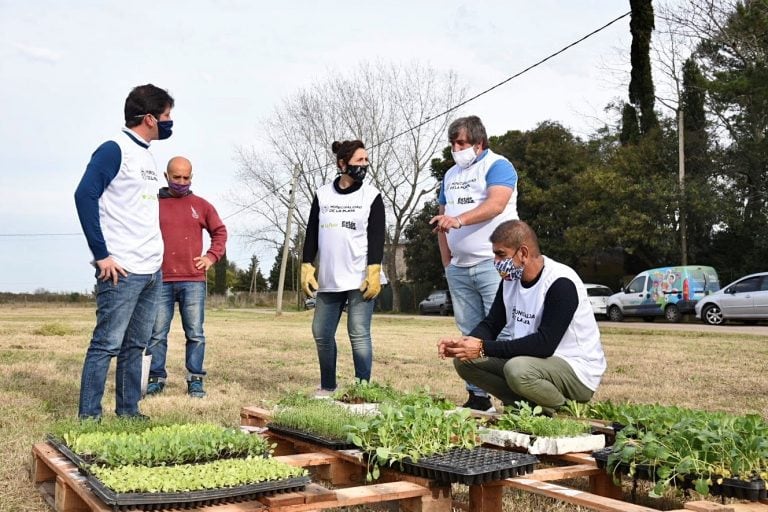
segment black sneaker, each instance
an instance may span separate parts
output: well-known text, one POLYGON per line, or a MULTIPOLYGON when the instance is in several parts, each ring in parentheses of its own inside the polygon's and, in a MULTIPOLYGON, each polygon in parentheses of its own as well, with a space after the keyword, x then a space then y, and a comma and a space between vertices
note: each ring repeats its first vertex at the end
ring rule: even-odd
POLYGON ((146 390, 146 395, 150 396, 159 394, 163 392, 165 385, 165 381, 157 377, 150 377, 148 380, 148 384, 146 390))
POLYGON ((479 396, 473 393, 469 393, 469 397, 467 401, 462 405, 462 407, 484 412, 491 413, 497 412, 488 396, 479 396))
POLYGON ((206 396, 206 392, 204 390, 203 381, 202 377, 197 376, 193 376, 187 381, 188 391, 188 396, 195 398, 203 398, 206 396))

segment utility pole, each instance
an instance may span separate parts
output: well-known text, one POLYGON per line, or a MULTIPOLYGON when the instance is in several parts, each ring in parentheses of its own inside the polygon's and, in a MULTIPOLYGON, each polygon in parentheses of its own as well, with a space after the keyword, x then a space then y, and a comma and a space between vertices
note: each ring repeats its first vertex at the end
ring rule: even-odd
POLYGON ((252 297, 255 292, 256 284, 256 276, 257 272, 256 263, 256 255, 252 255, 252 274, 249 293, 252 297))
POLYGON ((680 207, 679 211, 680 219, 681 249, 681 264, 684 266, 688 264, 687 259, 686 208, 687 210, 685 188, 685 162, 684 139, 684 110, 681 104, 677 109, 678 119, 678 146, 679 168, 679 187, 680 197, 679 201, 680 207))
POLYGON ((291 228, 293 213, 295 206, 295 194, 300 168, 296 163, 292 177, 288 213, 286 223, 285 236, 281 263, 279 275, 279 280, 277 293, 276 314, 279 317, 282 313, 282 299, 284 287, 284 281, 291 237, 291 228))

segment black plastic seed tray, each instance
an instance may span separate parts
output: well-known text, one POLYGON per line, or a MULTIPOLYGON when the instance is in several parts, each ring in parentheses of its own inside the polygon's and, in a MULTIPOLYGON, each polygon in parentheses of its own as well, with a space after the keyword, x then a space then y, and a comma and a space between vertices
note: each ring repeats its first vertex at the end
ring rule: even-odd
POLYGON ((751 501, 758 501, 768 499, 768 492, 765 481, 760 479, 747 481, 735 478, 723 478, 721 483, 717 483, 718 477, 712 477, 713 484, 710 487, 710 494, 727 498, 732 498, 751 501))
POLYGON ((448 483, 459 483, 469 485, 480 484, 528 474, 533 472, 538 459, 533 455, 481 447, 471 449, 457 448, 445 453, 421 458, 417 462, 403 461, 400 468, 403 472, 414 475, 448 483))
POLYGON ((312 443, 320 445, 331 449, 338 450, 352 449, 357 447, 352 443, 347 442, 344 440, 336 439, 324 437, 308 432, 283 426, 277 425, 273 423, 268 423, 267 428, 271 431, 312 443))
POLYGON ((607 465, 608 458, 612 452, 612 446, 609 446, 602 449, 592 452, 591 456, 595 459, 597 467, 600 469, 605 469, 607 465))
POLYGON ((77 467, 82 469, 86 467, 89 461, 78 455, 72 451, 69 447, 53 436, 49 434, 47 437, 47 442, 59 451, 63 455, 73 463, 77 467))
POLYGON ((284 492, 294 492, 303 491, 310 482, 310 477, 306 476, 266 482, 230 488, 172 493, 117 493, 103 485, 99 479, 92 475, 87 475, 87 482, 97 496, 116 511, 127 509, 157 510, 182 506, 186 508, 207 506, 219 504, 253 500, 259 497, 284 492))
MULTIPOLYGON (((637 464, 634 469, 634 474, 632 478, 635 480, 642 480, 655 482, 659 480, 656 472, 657 466, 653 465, 637 464)), ((612 447, 607 447, 600 450, 593 452, 592 456, 595 460, 598 468, 610 472, 608 465, 608 459, 612 452, 612 447)), ((630 465, 625 462, 619 462, 612 470, 613 474, 624 475, 630 475, 630 465)))

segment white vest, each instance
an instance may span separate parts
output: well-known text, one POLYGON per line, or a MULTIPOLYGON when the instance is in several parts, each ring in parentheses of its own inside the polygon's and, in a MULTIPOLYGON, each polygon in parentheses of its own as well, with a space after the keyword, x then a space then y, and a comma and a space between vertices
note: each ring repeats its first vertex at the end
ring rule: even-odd
MULTIPOLYGON (((515 187, 507 205, 499 215, 482 223, 464 226, 459 229, 451 229, 447 234, 447 241, 452 256, 451 263, 456 266, 463 267, 473 266, 483 261, 493 258, 492 245, 489 239, 495 228, 504 221, 517 219, 517 187, 515 187)), ((455 217, 476 207, 487 199, 486 174, 493 163, 505 158, 494 153, 489 149, 484 157, 464 170, 457 165, 448 170, 443 180, 443 188, 446 201, 445 214, 455 217)))
POLYGON ((318 292, 334 292, 347 291, 359 288, 366 276, 368 252, 368 220, 373 202, 379 194, 378 190, 366 183, 354 192, 347 194, 339 194, 331 183, 323 186, 316 192, 319 209, 318 236, 318 292))
POLYGON ((514 340, 536 332, 540 325, 546 293, 554 281, 563 277, 572 281, 576 286, 579 302, 573 318, 568 328, 553 355, 565 360, 572 368, 580 381, 592 391, 596 390, 607 365, 600 339, 600 334, 586 290, 580 278, 571 268, 544 256, 544 268, 540 277, 536 284, 530 288, 523 287, 519 279, 503 281, 503 296, 507 319, 506 329, 514 340))
MULTIPOLYGON (((154 158, 148 149, 139 145, 124 132, 113 139, 120 146, 121 160, 119 171, 103 192, 99 200, 99 221, 108 250, 113 259, 128 272, 139 274, 153 274, 161 268, 164 248, 160 227, 158 193, 160 182, 154 158)), ((131 134, 140 140, 137 134, 131 134)))

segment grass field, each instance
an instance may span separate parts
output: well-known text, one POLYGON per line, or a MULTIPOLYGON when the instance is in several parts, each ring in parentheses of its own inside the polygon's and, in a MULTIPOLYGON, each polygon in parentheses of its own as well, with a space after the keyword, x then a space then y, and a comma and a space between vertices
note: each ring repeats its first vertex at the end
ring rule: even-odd
MULTIPOLYGON (((93 307, 56 305, 18 307, 5 305, 0 307, 0 383, 0 511, 44 511, 47 507, 29 481, 27 474, 31 445, 42 440, 53 420, 76 416, 81 366, 95 320, 93 307)), ((186 394, 182 331, 177 318, 172 327, 169 352, 169 381, 164 394, 141 402, 142 411, 149 416, 237 425, 241 405, 269 405, 284 392, 296 390, 312 391, 320 382, 315 347, 310 332, 311 312, 288 312, 279 317, 267 310, 224 309, 207 311, 206 399, 189 399, 186 394)), ((655 330, 651 324, 645 329, 602 328, 603 341, 609 367, 595 399, 669 404, 736 413, 756 412, 768 418, 768 343, 764 337, 744 334, 724 334, 713 329, 711 333, 655 330)), ((374 357, 373 378, 405 390, 425 386, 461 404, 466 394, 449 361, 438 360, 435 343, 442 336, 457 334, 452 317, 425 317, 378 315, 374 317, 374 357)), ((509 491, 504 510, 537 511, 543 510, 574 511, 583 509, 509 491)), ((350 382, 353 375, 349 343, 342 324, 339 334, 339 383, 350 382)), ((103 408, 111 415, 114 408, 113 363, 103 408)), ((675 505, 675 499, 644 503, 666 509, 675 505)))

